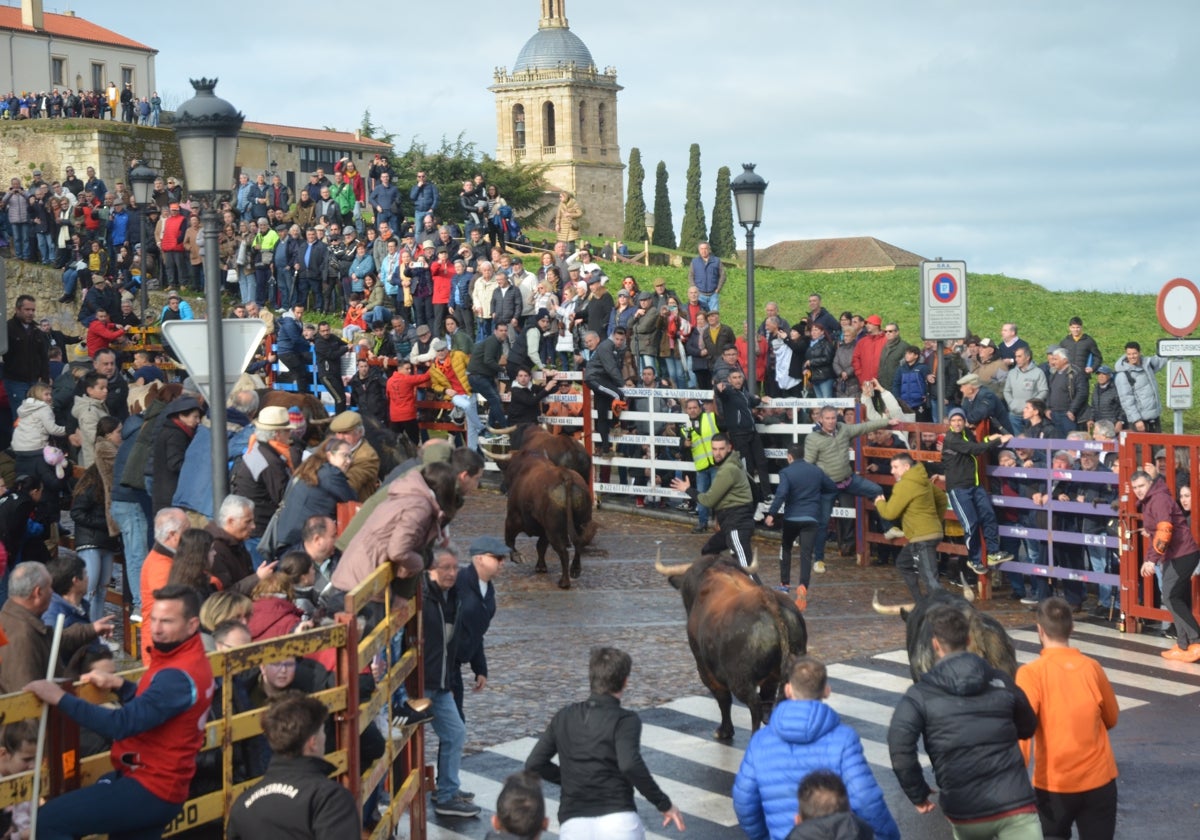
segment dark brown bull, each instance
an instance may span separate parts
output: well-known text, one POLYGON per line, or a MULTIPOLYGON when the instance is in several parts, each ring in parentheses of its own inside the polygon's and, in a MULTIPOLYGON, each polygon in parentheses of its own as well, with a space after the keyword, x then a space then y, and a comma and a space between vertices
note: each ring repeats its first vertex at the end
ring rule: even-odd
POLYGON ((928 618, 929 612, 937 607, 949 606, 959 610, 968 620, 970 628, 969 632, 968 651, 978 654, 996 668, 1014 678, 1017 667, 1015 648, 1004 627, 993 617, 975 608, 971 603, 944 590, 937 590, 916 604, 885 606, 881 604, 876 590, 873 600, 873 609, 882 614, 899 614, 906 623, 906 645, 912 678, 915 683, 934 666, 935 659, 932 643, 932 628, 928 618))
POLYGON ((590 542, 595 532, 589 486, 572 470, 559 466, 536 454, 518 451, 508 465, 508 505, 505 526, 505 542, 517 556, 515 545, 517 535, 523 532, 537 539, 537 561, 535 572, 546 573, 545 556, 547 545, 553 546, 561 561, 562 571, 558 586, 564 589, 570 589, 570 579, 579 577, 581 570, 580 555, 582 546, 590 542), (569 563, 567 558, 573 545, 575 554, 569 563))
POLYGON ((731 710, 733 696, 746 705, 751 713, 752 732, 768 719, 783 682, 789 658, 806 653, 807 633, 802 614, 785 594, 760 586, 741 568, 724 558, 707 554, 693 563, 666 566, 656 558, 656 567, 681 594, 687 615, 688 640, 702 681, 717 700, 722 720, 713 737, 730 741, 734 733, 731 710))
MULTIPOLYGON (((539 426, 530 426, 525 429, 518 450, 510 453, 494 453, 485 448, 485 454, 503 466, 518 452, 536 453, 554 464, 573 470, 590 486, 592 475, 592 460, 582 443, 568 436, 554 435, 539 426)), ((491 430, 502 432, 507 430, 491 430)))

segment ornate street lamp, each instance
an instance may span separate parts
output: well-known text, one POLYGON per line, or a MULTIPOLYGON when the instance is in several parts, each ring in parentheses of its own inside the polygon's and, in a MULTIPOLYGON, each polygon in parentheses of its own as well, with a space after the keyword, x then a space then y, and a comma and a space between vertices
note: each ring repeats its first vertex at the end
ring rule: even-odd
POLYGON ((140 218, 139 225, 141 247, 140 264, 140 289, 141 317, 143 327, 148 325, 146 314, 148 309, 148 252, 146 222, 146 215, 153 199, 153 185, 159 175, 140 160, 136 166, 130 170, 128 177, 134 197, 138 205, 140 218))
POLYGON ((757 393, 758 384, 756 376, 756 350, 757 332, 754 290, 754 229, 761 223, 764 195, 768 183, 754 171, 755 164, 743 164, 744 171, 732 181, 730 188, 735 201, 739 222, 746 230, 747 336, 747 378, 751 385, 751 393, 757 393))
POLYGON ((245 116, 226 101, 215 96, 213 92, 218 79, 190 80, 196 94, 175 111, 173 126, 178 140, 189 196, 200 200, 203 207, 201 217, 205 245, 204 252, 209 351, 209 414, 212 427, 213 487, 214 516, 226 494, 228 467, 227 438, 223 432, 225 424, 225 394, 221 282, 219 268, 217 207, 220 194, 232 190, 239 133, 245 116))

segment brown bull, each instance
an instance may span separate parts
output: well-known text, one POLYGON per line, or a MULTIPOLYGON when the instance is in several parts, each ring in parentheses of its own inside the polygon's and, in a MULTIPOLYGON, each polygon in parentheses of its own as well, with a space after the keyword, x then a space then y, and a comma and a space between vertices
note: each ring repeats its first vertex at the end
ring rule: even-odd
MULTIPOLYGON (((656 567, 681 594, 687 615, 688 640, 702 681, 717 700, 722 720, 714 735, 718 740, 731 740, 734 733, 731 710, 733 696, 746 705, 751 713, 752 732, 768 719, 786 674, 789 658, 806 653, 807 635, 804 619, 794 603, 783 594, 757 584, 745 570, 720 557, 707 554, 693 563, 666 566, 656 558, 656 567)), ((757 558, 749 569, 757 568, 757 558)))
POLYGON ((876 612, 883 614, 899 614, 906 623, 906 644, 913 681, 917 682, 936 663, 932 643, 932 628, 928 618, 930 611, 938 607, 947 606, 960 610, 969 621, 968 650, 982 657, 994 667, 1014 678, 1017 667, 1015 648, 1005 629, 996 619, 974 607, 971 603, 944 590, 935 590, 931 595, 914 604, 887 606, 881 604, 876 590, 872 605, 876 612))
POLYGON ((581 570, 580 555, 582 546, 590 542, 595 531, 588 485, 573 471, 555 464, 538 455, 521 452, 515 454, 508 468, 508 503, 505 527, 505 542, 517 556, 515 545, 517 535, 523 532, 537 539, 537 558, 535 572, 546 573, 545 557, 547 545, 553 546, 561 561, 562 571, 558 586, 564 589, 570 589, 570 579, 579 577, 581 570), (573 545, 575 554, 569 563, 568 556, 573 545))
MULTIPOLYGON (((573 470, 590 486, 592 475, 592 460, 582 443, 570 437, 552 434, 540 426, 530 426, 523 429, 519 447, 515 452, 504 454, 491 452, 484 448, 485 454, 503 466, 518 452, 536 453, 554 464, 573 470)), ((490 430, 494 432, 504 432, 509 430, 490 430)))

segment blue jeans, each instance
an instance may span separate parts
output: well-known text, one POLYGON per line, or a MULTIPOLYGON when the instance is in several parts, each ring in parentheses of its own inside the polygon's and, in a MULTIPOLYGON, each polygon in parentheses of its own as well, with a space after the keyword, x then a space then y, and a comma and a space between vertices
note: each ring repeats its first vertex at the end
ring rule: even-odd
POLYGON ((110 508, 114 520, 120 528, 125 550, 125 572, 136 613, 141 611, 140 573, 144 559, 148 552, 148 525, 142 506, 136 502, 113 500, 110 508))
POLYGON ((688 374, 681 359, 677 355, 673 354, 664 359, 666 374, 676 388, 681 388, 690 387, 688 383, 688 374))
POLYGON ((157 840, 180 811, 183 803, 169 803, 153 795, 139 783, 114 771, 104 775, 95 784, 55 797, 40 809, 38 817, 38 840, 70 840, 98 832, 107 833, 112 840, 157 840))
POLYGON ((112 551, 95 548, 88 548, 78 551, 80 558, 84 561, 88 578, 88 586, 87 597, 90 603, 90 610, 89 617, 92 622, 97 621, 104 616, 105 598, 109 581, 111 581, 114 555, 112 551))
POLYGON ((1055 411, 1050 419, 1052 424, 1057 432, 1057 437, 1065 439, 1071 431, 1076 431, 1076 423, 1068 417, 1066 411, 1055 411))
POLYGON ((434 797, 435 803, 447 803, 460 793, 459 773, 466 736, 465 724, 459 714, 451 691, 435 690, 426 694, 432 701, 431 711, 435 714, 431 725, 438 737, 437 776, 434 797))
POLYGON ((29 260, 31 253, 30 224, 26 222, 24 223, 11 223, 14 254, 18 259, 29 260))
POLYGON ((484 396, 488 403, 488 423, 494 428, 503 428, 507 423, 499 393, 495 384, 489 377, 469 373, 468 378, 469 384, 473 391, 484 396))
MULTIPOLYGON (((715 467, 710 467, 705 469, 696 471, 695 476, 695 484, 697 493, 706 493, 711 487, 715 467)), ((707 527, 711 513, 709 508, 697 502, 697 508, 699 525, 703 527, 707 527)))
POLYGON ((709 312, 715 309, 719 309, 719 293, 715 292, 708 294, 701 292, 698 297, 698 302, 705 307, 709 312))
POLYGON ((73 296, 76 290, 78 270, 74 268, 68 268, 63 271, 62 279, 64 296, 73 296))
POLYGON ((279 272, 278 281, 278 288, 281 298, 280 307, 285 310, 291 309, 295 302, 296 290, 296 284, 293 272, 289 269, 283 269, 279 272))
POLYGON ((247 551, 250 555, 254 569, 256 570, 263 564, 264 559, 258 550, 258 545, 261 538, 257 536, 253 536, 244 540, 243 544, 247 551))
MULTIPOLYGON (((1103 546, 1087 546, 1087 553, 1092 571, 1099 573, 1107 573, 1110 549, 1103 546)), ((1107 585, 1098 585, 1098 606, 1107 607, 1114 602, 1114 587, 1107 585)))
POLYGON ((238 279, 238 283, 241 301, 244 305, 254 301, 255 283, 255 274, 251 274, 239 273, 238 279))
POLYGON ((467 448, 473 451, 477 449, 480 434, 484 429, 483 421, 479 418, 477 401, 474 395, 457 394, 450 399, 455 406, 462 409, 465 415, 466 435, 467 439, 466 444, 467 448))
MULTIPOLYGON (((839 492, 863 497, 872 500, 884 492, 880 485, 854 474, 846 487, 840 488, 839 492)), ((821 495, 821 514, 817 527, 827 529, 837 495, 821 495)), ((818 533, 815 545, 814 562, 823 561, 824 557, 826 538, 826 531, 822 530, 818 533)), ((891 525, 882 519, 884 531, 891 525)))
POLYGON ((1008 415, 1009 419, 1009 427, 1014 435, 1018 435, 1026 429, 1026 424, 1022 415, 1020 412, 1012 412, 1010 411, 1008 415))
POLYGON ((834 390, 835 380, 831 379, 812 383, 812 385, 816 398, 831 399, 834 397, 834 390))
POLYGON ((999 551, 999 542, 998 523, 988 495, 980 485, 974 487, 948 490, 949 501, 964 530, 969 563, 982 564, 982 545, 980 539, 981 534, 990 551, 999 551))
POLYGON ((25 400, 32 383, 5 378, 3 381, 5 389, 9 398, 9 403, 12 408, 14 415, 18 406, 25 400))
POLYGON ((43 264, 49 265, 54 263, 57 258, 57 249, 54 239, 54 235, 49 233, 43 233, 39 231, 37 235, 38 250, 43 264))

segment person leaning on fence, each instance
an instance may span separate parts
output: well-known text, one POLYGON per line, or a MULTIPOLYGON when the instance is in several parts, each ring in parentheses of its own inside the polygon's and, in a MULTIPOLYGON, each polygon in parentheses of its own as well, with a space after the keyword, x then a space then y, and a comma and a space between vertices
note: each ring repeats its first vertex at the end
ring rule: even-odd
POLYGON ((937 547, 943 536, 943 523, 948 503, 946 493, 932 483, 923 464, 916 463, 906 451, 891 457, 891 473, 896 479, 890 499, 880 495, 875 500, 876 509, 882 518, 900 521, 906 542, 896 560, 896 566, 915 602, 940 590, 937 567, 937 547), (924 582, 926 591, 923 597, 919 580, 924 582))
POLYGON ((942 461, 944 466, 949 501, 965 533, 969 567, 977 574, 987 574, 990 566, 1013 560, 1012 554, 1001 550, 997 519, 988 494, 982 483, 984 469, 978 457, 998 449, 1011 440, 1013 435, 992 434, 981 442, 975 442, 965 430, 966 416, 962 409, 954 408, 947 413, 948 430, 943 439, 942 461), (989 551, 984 563, 981 536, 989 551))
POLYGON ((116 691, 122 705, 115 711, 68 694, 56 682, 40 680, 29 683, 25 688, 82 726, 114 739, 111 756, 114 769, 95 784, 55 797, 42 807, 38 816, 38 840, 65 840, 95 833, 129 838, 158 836, 181 810, 204 738, 204 722, 212 702, 213 676, 199 634, 199 596, 188 587, 170 586, 157 591, 150 619, 150 634, 155 653, 153 663, 135 684, 120 676, 93 671, 83 678, 102 691, 116 691))
POLYGON ((297 691, 288 691, 272 702, 261 716, 263 730, 272 754, 269 766, 261 781, 241 794, 230 810, 227 836, 230 840, 255 839, 270 837, 311 838, 315 840, 359 840, 362 830, 358 806, 349 790, 329 776, 337 769, 324 759, 327 744, 325 723, 329 713, 324 704, 297 691))
POLYGON ((609 339, 600 339, 598 333, 592 331, 584 332, 583 340, 589 354, 584 373, 584 380, 593 393, 596 415, 596 432, 600 439, 593 451, 598 455, 609 455, 612 450, 610 435, 615 409, 623 409, 625 398, 622 390, 621 359, 624 353, 626 334, 623 328, 618 327, 609 339))

